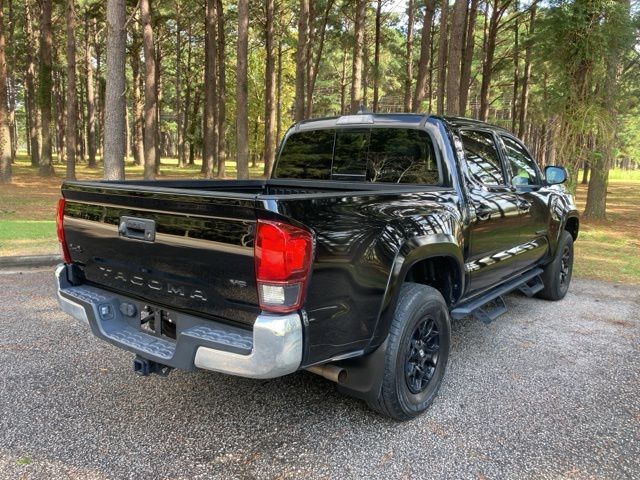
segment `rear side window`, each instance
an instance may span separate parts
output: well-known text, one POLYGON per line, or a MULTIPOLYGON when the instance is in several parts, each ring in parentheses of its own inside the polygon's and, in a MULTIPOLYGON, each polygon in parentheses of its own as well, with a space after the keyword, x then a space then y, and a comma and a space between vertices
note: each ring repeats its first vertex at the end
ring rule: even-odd
MULTIPOLYGON (((309 177, 298 165, 293 166, 291 150, 299 152, 300 136, 310 132, 302 132, 291 135, 285 143, 278 163, 275 178, 319 178, 346 181, 361 181, 381 183, 425 184, 438 185, 440 181, 438 165, 432 140, 428 133, 423 130, 395 128, 347 128, 335 130, 324 130, 335 135, 335 147, 331 164, 325 177, 309 177)), ((315 149, 307 149, 307 161, 297 163, 309 165, 321 163, 315 149)))
POLYGON ((406 129, 372 129, 368 157, 368 173, 369 181, 378 182, 425 184, 435 185, 439 184, 439 173, 433 144, 429 135, 425 131, 406 129))
POLYGON ((492 134, 484 131, 464 130, 459 133, 465 155, 465 159, 471 175, 476 181, 484 185, 504 185, 505 183, 501 162, 495 142, 492 134))

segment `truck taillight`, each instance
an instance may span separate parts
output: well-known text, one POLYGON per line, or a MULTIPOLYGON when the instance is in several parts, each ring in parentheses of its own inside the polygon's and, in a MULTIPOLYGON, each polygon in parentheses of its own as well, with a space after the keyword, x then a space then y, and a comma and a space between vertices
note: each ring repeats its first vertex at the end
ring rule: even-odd
POLYGON ((260 305, 263 310, 275 312, 290 312, 299 309, 302 303, 311 261, 313 240, 311 234, 307 231, 284 223, 273 221, 258 220, 256 229, 255 246, 255 268, 260 305))
POLYGON ((62 198, 58 200, 56 216, 56 227, 58 240, 60 244, 63 261, 68 264, 72 262, 66 242, 63 223, 64 219, 65 200, 66 199, 62 198))

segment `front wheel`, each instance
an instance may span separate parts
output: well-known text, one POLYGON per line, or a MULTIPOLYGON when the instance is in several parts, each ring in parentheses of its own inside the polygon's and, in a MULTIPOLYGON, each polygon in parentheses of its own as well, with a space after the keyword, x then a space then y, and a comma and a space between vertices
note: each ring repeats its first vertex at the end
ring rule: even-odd
POLYGON ((405 283, 402 287, 393 320, 390 329, 384 367, 384 371, 378 373, 382 376, 382 388, 376 401, 370 402, 370 406, 379 412, 398 420, 408 420, 420 414, 430 406, 437 394, 444 376, 450 348, 450 319, 447 306, 441 294, 433 288, 415 283, 405 283))
POLYGON ((544 299, 556 301, 564 298, 568 290, 572 276, 574 251, 573 250, 573 238, 569 232, 564 229, 560 236, 555 257, 553 261, 546 266, 541 276, 545 287, 539 292, 537 296, 544 299))

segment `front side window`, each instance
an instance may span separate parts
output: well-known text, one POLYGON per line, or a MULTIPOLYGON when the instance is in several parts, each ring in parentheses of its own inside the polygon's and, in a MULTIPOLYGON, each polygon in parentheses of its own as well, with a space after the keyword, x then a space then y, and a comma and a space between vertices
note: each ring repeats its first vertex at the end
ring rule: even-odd
POLYGON ((296 133, 289 136, 283 148, 277 166, 275 178, 324 179, 343 181, 361 181, 365 182, 439 185, 440 178, 434 145, 429 134, 423 130, 396 128, 361 128, 357 127, 332 130, 322 130, 296 133), (333 146, 335 134, 335 147, 331 151, 327 145, 333 146), (331 135, 331 141, 324 136, 331 135), (322 175, 315 174, 318 170, 322 175), (313 173, 317 176, 309 176, 313 173))
POLYGON ((505 153, 512 172, 512 184, 515 186, 528 186, 540 184, 540 179, 536 167, 535 162, 530 156, 524 147, 522 147, 519 143, 508 137, 503 136, 502 139, 505 149, 505 153))
POLYGON ((491 133, 483 131, 467 130, 460 131, 460 139, 462 143, 466 162, 472 177, 477 182, 484 185, 505 185, 505 179, 503 174, 502 165, 494 139, 491 133))

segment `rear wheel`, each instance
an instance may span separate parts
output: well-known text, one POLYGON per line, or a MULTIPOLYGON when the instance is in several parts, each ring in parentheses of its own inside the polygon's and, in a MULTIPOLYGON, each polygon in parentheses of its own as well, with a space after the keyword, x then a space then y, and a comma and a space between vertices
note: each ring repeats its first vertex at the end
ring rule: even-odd
POLYGON ((384 370, 378 373, 383 376, 381 391, 376 401, 369 403, 372 408, 397 420, 408 420, 420 414, 430 406, 437 394, 445 372, 450 346, 450 319, 447 306, 441 294, 433 288, 415 283, 405 283, 402 288, 389 333, 384 370))
POLYGON ((554 260, 545 267, 544 272, 541 276, 545 287, 539 292, 537 296, 544 299, 556 301, 564 298, 568 290, 572 276, 573 262, 573 238, 569 232, 563 231, 560 236, 554 260))

